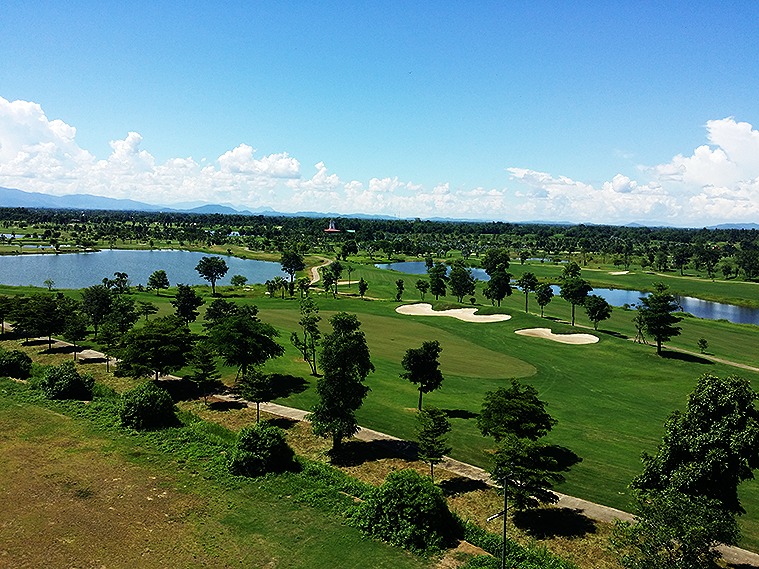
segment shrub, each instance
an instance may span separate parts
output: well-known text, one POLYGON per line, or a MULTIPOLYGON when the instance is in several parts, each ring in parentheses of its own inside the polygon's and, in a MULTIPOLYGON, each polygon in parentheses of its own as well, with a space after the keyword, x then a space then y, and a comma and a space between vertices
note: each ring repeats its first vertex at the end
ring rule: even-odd
POLYGON ((50 399, 71 399, 88 400, 92 399, 92 395, 94 383, 94 378, 88 374, 79 374, 73 361, 67 361, 58 366, 49 367, 45 371, 43 377, 39 384, 46 397, 50 399))
POLYGON ((231 453, 230 462, 230 469, 234 474, 252 477, 259 476, 269 472, 282 472, 293 469, 296 465, 294 458, 294 452, 287 443, 282 430, 265 422, 260 422, 251 427, 245 427, 239 431, 236 443, 231 453))
POLYGON ((27 354, 18 350, 8 351, 2 350, 0 353, 0 376, 5 376, 17 379, 26 380, 31 376, 32 360, 27 354))
POLYGON ((152 381, 147 381, 123 393, 119 413, 122 426, 139 430, 154 430, 177 425, 178 421, 176 414, 177 410, 168 392, 158 387, 152 381))
POLYGON ((423 477, 413 470, 402 470, 389 473, 383 484, 358 507, 354 516, 354 521, 361 531, 391 543, 416 552, 434 552, 452 544, 461 532, 460 524, 449 510, 441 490, 427 477, 423 477))

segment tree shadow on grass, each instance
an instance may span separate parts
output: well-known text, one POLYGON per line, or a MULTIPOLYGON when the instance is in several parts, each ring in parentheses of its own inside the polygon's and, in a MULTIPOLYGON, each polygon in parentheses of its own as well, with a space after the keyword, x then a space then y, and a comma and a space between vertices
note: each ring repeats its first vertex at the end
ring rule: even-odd
POLYGON ((242 401, 231 401, 215 399, 208 404, 209 409, 222 412, 232 410, 242 409, 247 407, 246 403, 242 401))
POLYGON ((689 363, 708 364, 713 366, 714 362, 705 358, 692 354, 675 351, 667 351, 663 350, 661 354, 661 358, 667 359, 683 361, 689 363))
POLYGON ((390 458, 415 459, 417 453, 416 446, 406 441, 384 440, 364 441, 352 440, 344 442, 338 452, 331 451, 330 455, 333 464, 340 466, 358 466, 365 463, 390 458))
POLYGON ((472 479, 466 477, 458 476, 453 478, 447 479, 440 481, 438 485, 446 497, 448 497, 475 491, 480 490, 488 489, 489 487, 484 481, 472 479))
POLYGON ((220 381, 210 383, 205 386, 205 390, 193 382, 186 379, 159 379, 155 384, 168 392, 174 401, 187 401, 210 396, 212 394, 226 389, 226 386, 220 381))
POLYGON ((293 394, 301 393, 310 387, 310 383, 302 377, 286 374, 275 373, 270 376, 272 380, 274 395, 273 399, 285 398, 293 394))
POLYGON ((267 420, 267 424, 278 427, 283 430, 288 430, 300 422, 296 420, 284 417, 275 417, 267 420))
POLYGON ((478 414, 467 410, 457 409, 443 409, 443 411, 449 418, 454 419, 470 419, 477 418, 478 414))
POLYGON ((596 529, 595 522, 576 509, 562 508, 547 508, 545 509, 530 509, 516 512, 513 518, 515 525, 535 539, 547 539, 553 537, 575 538, 595 533, 596 529))

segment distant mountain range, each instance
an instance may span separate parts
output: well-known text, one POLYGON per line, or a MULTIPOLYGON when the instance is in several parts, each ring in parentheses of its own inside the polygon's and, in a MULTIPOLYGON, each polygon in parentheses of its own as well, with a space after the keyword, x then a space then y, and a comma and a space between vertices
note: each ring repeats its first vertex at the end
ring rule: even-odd
MULTIPOLYGON (((232 204, 211 204, 204 202, 186 202, 166 206, 149 204, 127 199, 118 199, 86 194, 73 194, 58 196, 40 193, 26 192, 16 189, 0 187, 0 207, 16 207, 50 209, 112 210, 118 211, 174 212, 183 213, 237 215, 257 215, 295 217, 379 219, 389 220, 398 218, 393 216, 356 213, 352 214, 343 214, 324 212, 306 212, 288 213, 278 212, 268 207, 261 207, 253 210, 239 209, 232 204)), ((705 227, 708 229, 759 229, 759 223, 729 223, 705 227)), ((457 219, 434 217, 427 220, 439 222, 489 222, 494 220, 457 219)), ((549 225, 577 225, 576 223, 561 221, 530 221, 518 223, 549 225)), ((667 227, 667 225, 652 223, 647 224, 629 223, 625 227, 667 227)))

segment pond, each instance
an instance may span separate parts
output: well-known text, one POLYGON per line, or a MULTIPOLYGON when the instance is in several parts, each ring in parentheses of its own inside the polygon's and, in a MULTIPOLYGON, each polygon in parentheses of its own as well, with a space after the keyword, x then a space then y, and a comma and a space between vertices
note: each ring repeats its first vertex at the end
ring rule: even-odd
MULTIPOLYGON (((685 296, 678 296, 677 299, 684 312, 690 313, 699 318, 710 319, 725 319, 731 322, 759 325, 759 309, 742 307, 734 305, 713 302, 685 296)), ((600 296, 613 306, 634 305, 640 304, 640 296, 647 296, 647 293, 631 290, 596 288, 590 293, 600 296)), ((407 262, 384 264, 375 264, 377 268, 390 269, 409 274, 421 275, 427 273, 425 262, 407 262)), ((490 279, 483 269, 472 269, 473 276, 483 282, 490 279)), ((556 285, 551 285, 555 295, 559 294, 560 288, 556 285)))
MULTIPOLYGON (((176 250, 104 250, 90 253, 5 255, 0 257, 0 284, 15 286, 33 286, 44 287, 44 280, 51 279, 55 282, 55 288, 78 289, 101 283, 104 277, 113 278, 115 272, 127 272, 131 285, 146 284, 150 275, 157 270, 165 270, 172 286, 179 284, 208 284, 198 273, 195 268, 202 257, 211 255, 204 253, 176 250)), ((277 276, 286 276, 281 270, 281 264, 274 262, 247 260, 225 255, 217 255, 224 259, 228 267, 225 277, 217 281, 217 285, 228 285, 232 276, 238 274, 247 277, 249 283, 262 283, 277 276)))

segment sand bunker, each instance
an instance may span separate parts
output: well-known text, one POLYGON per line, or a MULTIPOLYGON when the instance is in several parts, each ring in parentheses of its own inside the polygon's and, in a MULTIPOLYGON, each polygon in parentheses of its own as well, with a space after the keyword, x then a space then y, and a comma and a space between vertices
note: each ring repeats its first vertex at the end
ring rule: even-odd
POLYGON ((548 328, 534 328, 514 331, 517 334, 543 338, 566 344, 589 344, 598 342, 599 338, 590 334, 555 334, 548 328))
POLYGON ((629 273, 629 271, 617 271, 615 272, 611 272, 608 274, 613 275, 624 275, 629 273))
POLYGON ((504 314, 486 315, 474 315, 477 309, 473 308, 464 308, 441 311, 433 311, 431 305, 426 303, 420 303, 411 305, 401 305, 396 308, 396 312, 407 315, 424 316, 444 316, 453 317, 466 322, 498 322, 508 320, 512 317, 504 314))

